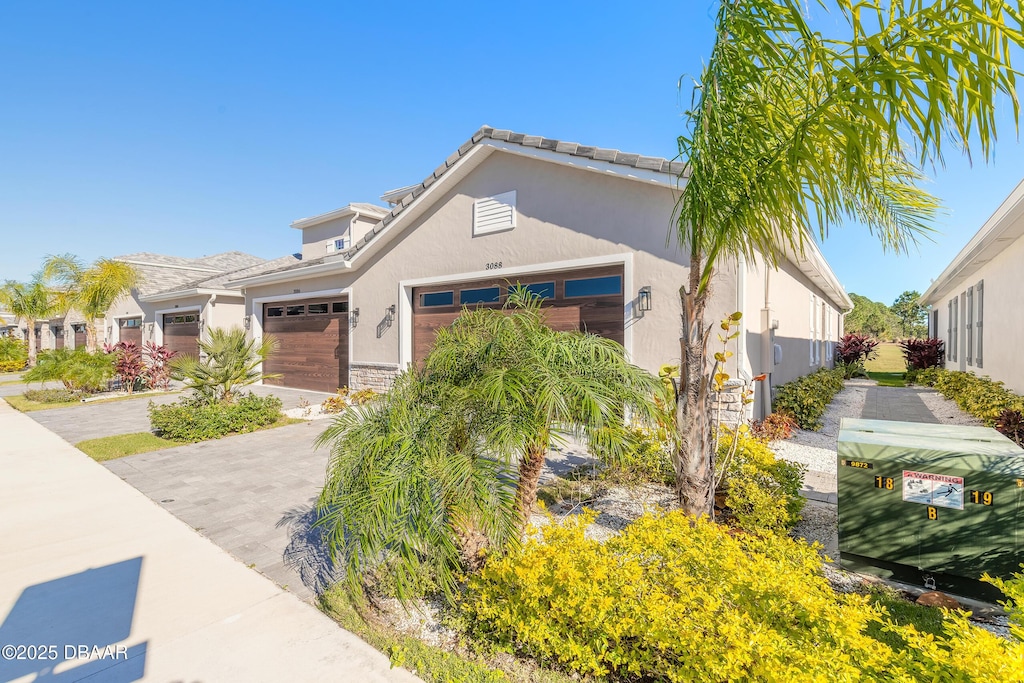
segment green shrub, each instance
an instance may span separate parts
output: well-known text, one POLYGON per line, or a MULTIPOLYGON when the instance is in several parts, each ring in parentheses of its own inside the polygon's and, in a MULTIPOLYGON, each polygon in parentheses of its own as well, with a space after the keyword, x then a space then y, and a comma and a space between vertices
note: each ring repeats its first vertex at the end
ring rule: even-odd
POLYGON ((909 380, 911 373, 915 384, 934 387, 945 397, 954 401, 965 412, 981 420, 988 426, 994 426, 1005 411, 1024 412, 1024 398, 1007 389, 1002 382, 992 380, 986 376, 980 377, 972 373, 959 371, 951 371, 939 368, 930 368, 907 374, 909 380))
POLYGON ((624 426, 618 425, 595 430, 594 438, 589 441, 588 451, 606 466, 604 473, 606 477, 633 483, 646 482, 658 482, 670 484, 674 481, 674 472, 671 461, 670 442, 664 428, 653 429, 641 426, 624 426))
POLYGON ((57 381, 62 382, 67 390, 74 392, 98 392, 106 388, 108 382, 114 375, 114 356, 100 352, 90 353, 81 348, 72 350, 67 348, 41 352, 38 357, 36 366, 30 369, 22 378, 25 382, 38 382, 57 381))
POLYGON ((41 390, 28 390, 23 393, 24 397, 28 400, 40 403, 69 403, 77 401, 81 399, 81 393, 71 391, 64 389, 43 389, 41 390))
POLYGON ((26 361, 18 360, 0 360, 0 373, 17 372, 25 368, 26 361))
POLYGON ((867 596, 835 593, 824 576, 817 549, 783 535, 738 534, 704 519, 695 520, 678 511, 657 515, 646 515, 604 544, 585 536, 585 527, 595 519, 592 512, 547 527, 517 550, 490 558, 482 571, 469 579, 463 606, 472 634, 511 651, 523 652, 586 676, 616 680, 721 681, 799 681, 1022 680, 1024 647, 971 625, 962 614, 949 613, 943 635, 921 634, 911 626, 894 623, 867 596), (896 649, 869 634, 873 624, 898 634, 908 645, 896 649))
POLYGON ((28 353, 27 341, 6 336, 0 338, 0 371, 14 371, 22 369, 27 361, 28 353), (4 370, 5 367, 11 367, 15 363, 20 364, 12 370, 4 370))
POLYGON ((249 432, 274 423, 281 418, 281 400, 274 396, 260 397, 250 394, 238 394, 235 402, 218 401, 197 393, 171 404, 161 405, 149 404, 149 414, 152 428, 165 438, 176 441, 193 442, 219 438, 227 434, 249 432))
POLYGON ((744 429, 736 433, 724 432, 719 439, 718 466, 725 469, 721 486, 726 495, 725 501, 739 527, 749 532, 785 532, 798 522, 806 500, 800 495, 806 466, 779 459, 765 443, 753 437, 744 429))
POLYGON ((778 386, 773 401, 774 411, 791 415, 802 429, 817 430, 822 426, 821 418, 833 398, 843 387, 844 372, 842 368, 830 369, 822 369, 803 376, 791 382, 778 386))

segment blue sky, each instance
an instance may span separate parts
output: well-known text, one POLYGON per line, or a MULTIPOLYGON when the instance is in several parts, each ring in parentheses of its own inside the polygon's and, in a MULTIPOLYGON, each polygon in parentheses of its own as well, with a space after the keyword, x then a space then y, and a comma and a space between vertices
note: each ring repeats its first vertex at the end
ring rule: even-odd
MULTIPOLYGON (((679 77, 698 74, 710 47, 714 3, 699 0, 687 2, 604 3, 600 2, 474 3, 268 3, 6 2, 0 11, 0 278, 26 279, 46 253, 72 252, 88 260, 142 250, 193 257, 237 248, 268 258, 299 250, 299 235, 288 223, 356 201, 376 202, 383 191, 419 181, 483 124, 650 155, 674 156, 689 90, 677 91, 679 77)), ((822 248, 846 289, 890 303, 904 289, 924 290, 1024 175, 1024 157, 1007 112, 994 166, 973 168, 951 156, 930 187, 948 206, 935 241, 907 257, 886 256, 862 227, 835 229, 822 248)))

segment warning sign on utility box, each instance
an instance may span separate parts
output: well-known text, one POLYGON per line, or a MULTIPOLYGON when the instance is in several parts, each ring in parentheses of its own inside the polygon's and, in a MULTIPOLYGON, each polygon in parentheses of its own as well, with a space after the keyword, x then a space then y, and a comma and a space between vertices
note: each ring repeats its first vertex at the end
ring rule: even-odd
POLYGON ((903 501, 928 505, 962 510, 964 502, 964 478, 904 470, 903 475, 903 501))

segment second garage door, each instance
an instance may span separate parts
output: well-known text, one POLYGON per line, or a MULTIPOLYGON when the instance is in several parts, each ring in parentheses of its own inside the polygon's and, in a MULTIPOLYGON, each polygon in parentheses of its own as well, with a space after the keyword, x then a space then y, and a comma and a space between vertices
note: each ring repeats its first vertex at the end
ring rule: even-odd
POLYGON ((438 330, 452 323, 465 306, 500 308, 507 298, 508 287, 520 284, 542 298, 549 327, 558 330, 581 330, 624 343, 624 305, 623 268, 618 266, 502 277, 498 272, 492 279, 417 288, 413 290, 413 353, 416 363, 421 362, 432 346, 438 330))
POLYGON ((164 344, 169 350, 181 355, 199 356, 199 316, 195 313, 187 314, 165 314, 163 318, 163 336, 164 344))
POLYGON ((278 349, 264 364, 264 374, 279 374, 277 378, 264 378, 267 384, 318 391, 331 392, 348 385, 349 360, 348 355, 348 303, 345 298, 329 298, 264 304, 263 312, 263 331, 279 339, 278 349))

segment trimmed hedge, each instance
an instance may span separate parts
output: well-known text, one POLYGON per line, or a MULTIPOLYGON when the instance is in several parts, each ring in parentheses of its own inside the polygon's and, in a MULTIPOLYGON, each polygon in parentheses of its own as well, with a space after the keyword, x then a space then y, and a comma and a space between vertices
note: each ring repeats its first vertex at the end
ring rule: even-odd
POLYGON ((803 376, 791 382, 778 386, 773 401, 774 411, 788 415, 795 419, 799 427, 806 430, 819 430, 822 426, 821 417, 834 397, 843 387, 844 373, 842 368, 830 369, 822 369, 803 376))
POLYGON ((157 405, 149 402, 149 412, 152 428, 166 439, 185 442, 195 442, 219 438, 228 434, 250 432, 274 423, 281 418, 281 400, 275 396, 259 397, 250 393, 240 395, 235 401, 230 403, 209 399, 198 394, 167 405, 157 405))

